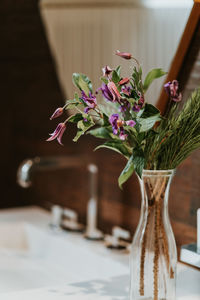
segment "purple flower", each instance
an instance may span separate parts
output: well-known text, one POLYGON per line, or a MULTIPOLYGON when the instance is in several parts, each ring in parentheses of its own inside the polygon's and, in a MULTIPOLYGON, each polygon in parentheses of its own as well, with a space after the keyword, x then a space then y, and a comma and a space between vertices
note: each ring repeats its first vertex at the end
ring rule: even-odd
POLYGON ((54 132, 51 134, 50 135, 51 137, 46 140, 48 141, 52 141, 56 139, 57 139, 58 143, 62 145, 63 145, 61 141, 63 134, 66 128, 66 127, 65 123, 59 123, 56 128, 54 132))
POLYGON ((126 100, 123 100, 123 103, 122 100, 120 106, 119 111, 121 112, 123 112, 128 111, 126 110, 130 108, 130 103, 126 100))
POLYGON ((113 99, 113 102, 118 101, 120 101, 121 97, 121 96, 114 82, 110 81, 107 85, 107 86, 109 90, 112 95, 113 99))
POLYGON ((121 52, 118 50, 114 53, 117 55, 123 58, 128 60, 132 58, 132 54, 127 52, 121 52))
POLYGON ((120 119, 118 114, 114 114, 109 117, 109 121, 112 126, 113 134, 116 135, 117 135, 119 131, 119 136, 121 140, 125 140, 126 139, 128 135, 126 133, 125 135, 124 127, 122 126, 126 125, 132 127, 134 127, 136 124, 137 123, 133 120, 124 121, 120 119))
POLYGON ((138 112, 141 110, 141 106, 137 104, 134 104, 133 108, 132 109, 133 111, 138 112))
POLYGON ((172 101, 176 102, 180 102, 182 99, 182 95, 179 91, 178 93, 179 86, 178 88, 178 82, 177 80, 173 80, 171 83, 171 81, 165 84, 164 87, 165 90, 168 95, 172 100, 172 101))
POLYGON ((102 68, 103 76, 107 76, 113 71, 107 64, 106 66, 102 68))
POLYGON ((88 113, 89 111, 89 110, 93 109, 97 106, 96 97, 94 95, 93 96, 91 92, 89 92, 89 96, 88 97, 84 91, 80 92, 82 93, 82 97, 81 98, 87 105, 87 106, 84 110, 85 113, 88 113))
POLYGON ((129 97, 131 94, 131 89, 128 85, 128 87, 126 86, 122 88, 121 91, 123 93, 127 96, 129 97))
POLYGON ((120 127, 120 132, 119 136, 121 140, 125 140, 128 136, 127 133, 126 135, 123 127, 120 127))
POLYGON ((133 120, 128 120, 127 122, 126 120, 126 125, 132 127, 134 127, 136 124, 137 123, 133 120))
MULTIPOLYGON (((112 126, 113 134, 117 135, 119 126, 119 115, 117 114, 113 114, 109 117, 109 121, 112 126)), ((120 125, 123 126, 123 124, 120 125)))
POLYGON ((111 93, 106 84, 102 84, 101 88, 100 88, 104 97, 105 98, 109 101, 113 101, 113 98, 111 93))
POLYGON ((61 108, 57 108, 54 112, 50 118, 50 120, 51 120, 60 116, 63 114, 64 109, 60 107, 61 108))

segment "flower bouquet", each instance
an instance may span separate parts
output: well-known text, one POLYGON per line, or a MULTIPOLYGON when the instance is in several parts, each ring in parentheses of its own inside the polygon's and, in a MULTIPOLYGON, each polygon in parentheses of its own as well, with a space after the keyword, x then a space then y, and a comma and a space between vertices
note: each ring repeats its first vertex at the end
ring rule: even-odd
POLYGON ((105 141, 95 149, 106 148, 116 151, 127 159, 127 163, 120 175, 118 181, 120 189, 135 171, 139 179, 142 195, 141 216, 139 224, 133 239, 131 265, 131 281, 130 300, 148 299, 159 300, 175 300, 176 246, 168 215, 168 193, 174 170, 179 164, 189 156, 191 152, 200 147, 200 89, 195 90, 182 109, 178 108, 182 98, 177 80, 166 83, 164 87, 169 97, 168 105, 164 115, 153 105, 145 102, 145 93, 154 80, 166 74, 162 69, 153 69, 148 73, 143 81, 142 69, 138 61, 129 53, 117 51, 116 55, 122 58, 133 62, 130 76, 124 78, 121 73, 121 67, 113 68, 106 66, 102 69, 103 73, 101 86, 94 91, 90 80, 86 75, 73 73, 73 83, 80 90, 80 94, 76 93, 72 100, 67 100, 65 105, 54 112, 50 119, 60 117, 67 109, 74 109, 76 113, 68 117, 65 121, 60 123, 47 141, 57 139, 60 145, 62 136, 66 129, 67 122, 77 123, 77 133, 73 140, 75 142, 86 133, 105 141), (104 102, 96 100, 103 97, 104 102))

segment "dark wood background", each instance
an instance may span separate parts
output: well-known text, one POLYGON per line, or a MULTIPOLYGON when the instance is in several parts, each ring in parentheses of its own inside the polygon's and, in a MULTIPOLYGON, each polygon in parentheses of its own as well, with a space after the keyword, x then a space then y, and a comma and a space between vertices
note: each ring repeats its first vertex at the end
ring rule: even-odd
MULTIPOLYGON (((75 131, 74 125, 69 125, 63 140, 65 147, 61 147, 56 143, 49 143, 45 142, 49 132, 53 130, 56 125, 57 121, 50 122, 48 118, 57 106, 62 105, 64 97, 60 88, 38 9, 38 0, 1 0, 0 5, 0 71, 1 111, 1 169, 0 178, 1 188, 0 208, 36 204, 47 207, 51 203, 57 203, 78 210, 80 221, 85 222, 86 205, 88 198, 88 188, 87 173, 85 168, 38 173, 34 178, 34 183, 32 187, 26 190, 19 187, 16 183, 16 170, 22 160, 29 157, 56 155, 88 155, 92 162, 98 163, 99 171, 99 227, 109 233, 113 225, 119 225, 129 230, 133 233, 138 222, 140 207, 140 193, 136 175, 125 184, 123 192, 118 188, 117 179, 126 161, 118 155, 107 150, 100 150, 94 153, 92 149, 99 143, 91 137, 82 138, 77 145, 71 141, 75 131)), ((196 241, 196 210, 200 205, 200 154, 198 150, 178 168, 176 176, 173 181, 170 197, 170 214, 178 245, 196 241)))

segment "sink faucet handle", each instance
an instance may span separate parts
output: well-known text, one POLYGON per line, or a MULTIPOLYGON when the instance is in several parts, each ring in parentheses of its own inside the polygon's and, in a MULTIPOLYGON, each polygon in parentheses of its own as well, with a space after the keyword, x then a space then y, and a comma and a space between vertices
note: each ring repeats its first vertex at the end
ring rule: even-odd
POLYGON ((59 228, 61 223, 63 210, 59 205, 53 205, 51 209, 52 215, 52 217, 51 226, 59 228))
POLYGON ((68 208, 64 208, 63 211, 63 217, 64 217, 74 222, 77 222, 78 220, 78 216, 77 212, 73 210, 68 208))
POLYGON ((128 250, 130 242, 124 241, 125 240, 129 240, 130 238, 130 232, 120 227, 116 226, 112 228, 112 235, 108 235, 105 237, 105 241, 106 247, 112 249, 116 249, 121 250, 126 249, 128 250))
POLYGON ((115 238, 120 239, 120 238, 125 240, 129 240, 130 238, 130 232, 120 227, 116 226, 115 225, 112 229, 112 234, 115 238))

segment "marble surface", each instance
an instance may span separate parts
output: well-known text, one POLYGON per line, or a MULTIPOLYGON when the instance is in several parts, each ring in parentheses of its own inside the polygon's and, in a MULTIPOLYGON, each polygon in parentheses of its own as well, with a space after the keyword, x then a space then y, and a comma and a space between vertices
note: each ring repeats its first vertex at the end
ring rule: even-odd
MULTIPOLYGON (((6 224, 9 224, 10 231, 6 233, 9 241, 9 235, 18 234, 21 238, 21 245, 18 239, 15 244, 15 238, 9 249, 0 248, 0 300, 65 300, 128 300, 129 270, 128 264, 129 258, 128 254, 116 252, 105 248, 102 242, 91 242, 84 239, 81 235, 72 233, 60 232, 56 234, 50 231, 48 225, 51 219, 49 214, 45 211, 37 207, 6 210, 0 212, 0 235, 4 232, 4 240, 0 240, 0 246, 4 245, 6 238, 5 239, 6 224), (17 243, 18 249, 12 250, 17 243), (74 256, 76 259, 76 266, 74 266, 74 256), (71 253, 75 254, 70 257, 71 253)), ((179 263, 178 265, 177 288, 177 300, 200 300, 200 273, 199 271, 179 263)))

